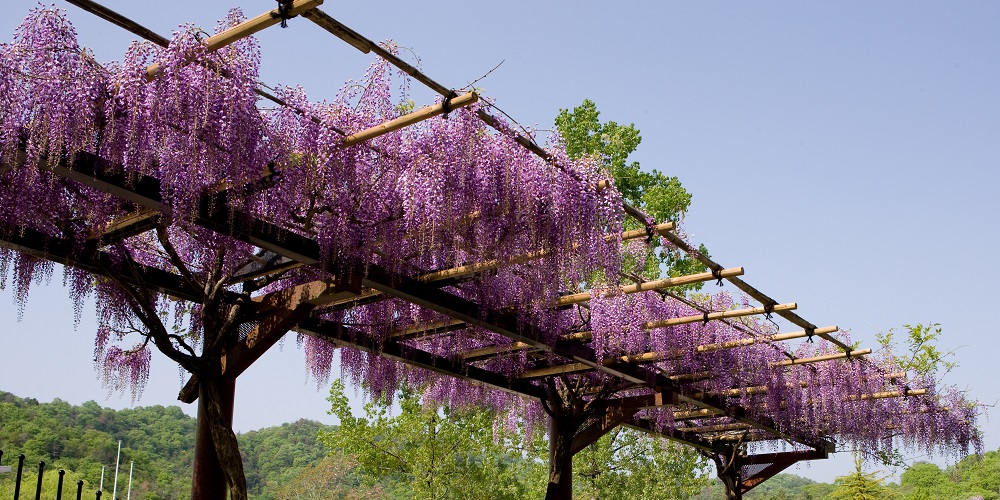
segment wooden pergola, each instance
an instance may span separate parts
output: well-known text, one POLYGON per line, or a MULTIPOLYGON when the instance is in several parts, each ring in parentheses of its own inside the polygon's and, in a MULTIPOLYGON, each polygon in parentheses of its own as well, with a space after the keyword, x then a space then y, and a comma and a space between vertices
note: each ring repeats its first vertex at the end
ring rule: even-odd
MULTIPOLYGON (((592 346, 590 331, 568 331, 555 340, 546 340, 541 329, 509 312, 490 310, 445 288, 503 266, 528 264, 545 256, 544 251, 407 275, 367 262, 339 263, 339 268, 359 269, 341 278, 322 257, 319 243, 307 234, 263 220, 231 203, 230 197, 241 190, 223 188, 205 194, 192 220, 195 224, 260 248, 258 263, 246 267, 238 277, 249 292, 226 292, 226 301, 252 300, 255 313, 248 335, 231 339, 218 370, 232 382, 228 396, 231 416, 234 381, 286 333, 295 331, 469 382, 544 402, 553 412, 548 430, 553 457, 568 456, 567 467, 575 454, 621 424, 697 448, 715 459, 720 475, 735 498, 798 461, 823 459, 836 450, 834 442, 778 428, 773 421, 742 405, 738 396, 766 393, 766 387, 735 387, 728 393, 705 391, 698 385, 712 373, 664 373, 654 367, 668 356, 661 352, 601 358, 592 346), (447 316, 450 320, 400 329, 383 341, 345 325, 321 318, 317 313, 367 304, 384 297, 400 299, 447 316), (424 341, 471 327, 499 334, 509 341, 445 356, 424 348, 424 341), (270 293, 255 293, 253 282, 306 265, 334 275, 332 279, 301 284, 270 293), (486 368, 489 361, 521 351, 530 353, 533 365, 516 378, 486 368), (549 388, 581 375, 595 372, 612 381, 607 386, 554 395, 549 388), (743 444, 758 441, 790 442, 794 451, 746 455, 743 444), (666 428, 641 415, 644 409, 670 407, 675 425, 666 428)), ((102 157, 81 153, 50 168, 55 175, 98 189, 132 204, 137 209, 94 233, 81 253, 73 242, 22 228, 0 227, 1 246, 100 275, 123 266, 132 270, 115 278, 184 300, 199 301, 200 294, 179 275, 135 262, 113 265, 103 248, 156 228, 162 209, 160 179, 126 174, 102 157)), ((667 318, 643 325, 648 329, 774 313, 800 330, 763 336, 747 329, 744 339, 696 346, 697 353, 743 348, 757 344, 816 337, 837 346, 839 353, 807 358, 789 357, 779 365, 788 366, 861 358, 872 351, 853 349, 833 336, 837 326, 820 327, 797 315, 795 303, 781 303, 742 280, 743 268, 727 268, 698 252, 674 232, 672 222, 649 226, 647 215, 626 204, 622 209, 647 228, 607 236, 624 240, 661 236, 708 267, 708 272, 654 281, 635 279, 617 291, 626 294, 712 281, 727 282, 760 304, 754 307, 667 318)), ((323 0, 294 0, 281 12, 275 9, 204 41, 211 51, 280 22, 285 17, 300 15, 364 53, 373 52, 443 97, 444 101, 367 130, 343 133, 345 146, 361 144, 375 137, 477 101, 476 93, 458 94, 318 9, 323 0)), ((207 429, 200 426, 196 446, 194 498, 225 498, 207 429)), ((163 47, 167 39, 90 0, 67 1, 163 47)), ((863 394, 862 400, 923 395, 922 389, 863 394)), ((178 397, 189 404, 198 399, 198 379, 190 378, 178 397)), ((548 161, 553 159, 528 136, 518 134, 516 142, 548 161)), ((589 291, 564 295, 555 307, 590 301, 589 291)), ((565 477, 556 482, 556 497, 569 498, 571 482, 565 477)), ((477 116, 489 126, 497 126, 497 119, 481 108, 477 116)), ((284 105, 280 99, 259 88, 258 95, 284 105)), ((259 189, 266 189, 271 172, 262 173, 259 189)), ((887 382, 903 378, 905 374, 886 374, 887 382)), ((148 78, 155 78, 157 68, 149 67, 148 78)), ((0 173, 16 166, 2 165, 0 173)))

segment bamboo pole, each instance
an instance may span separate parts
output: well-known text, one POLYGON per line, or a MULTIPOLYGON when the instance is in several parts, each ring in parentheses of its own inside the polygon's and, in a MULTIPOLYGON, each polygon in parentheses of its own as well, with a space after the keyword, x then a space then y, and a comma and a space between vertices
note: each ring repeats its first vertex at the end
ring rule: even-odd
MULTIPOLYGON (((279 9, 275 8, 270 11, 243 22, 222 32, 203 40, 206 52, 213 52, 244 38, 248 37, 262 30, 280 23, 282 19, 279 9)), ((294 0, 287 13, 288 17, 294 17, 316 8, 325 0, 294 0)), ((154 63, 146 69, 146 80, 152 80, 160 70, 160 63, 154 63)))
MULTIPOLYGON (((694 315, 648 322, 642 326, 646 329, 650 329, 688 324, 700 322, 707 320, 724 319, 763 314, 768 312, 767 308, 763 307, 752 308, 713 312, 700 315, 694 315)), ((797 308, 797 303, 775 304, 770 312, 777 312, 793 310, 797 308)))
MULTIPOLYGON (((638 293, 657 289, 680 286, 734 276, 742 275, 745 270, 741 267, 723 270, 717 273, 707 272, 634 284, 620 286, 613 292, 607 292, 608 295, 615 293, 626 294, 638 293)), ((560 297, 556 302, 556 306, 560 307, 585 302, 591 300, 592 292, 584 292, 560 297)))
MULTIPOLYGON (((801 330, 782 334, 766 335, 719 343, 701 345, 696 348, 697 352, 709 352, 717 350, 734 348, 738 347, 751 345, 759 343, 789 340, 808 337, 809 333, 805 330, 801 330)), ((833 333, 840 329, 836 326, 824 327, 815 329, 812 333, 818 335, 833 333)))
POLYGON ((674 420, 681 420, 698 419, 728 416, 723 412, 711 409, 698 409, 696 410, 687 410, 675 411, 673 415, 674 420))
POLYGON ((479 97, 476 92, 468 92, 435 105, 429 106, 365 130, 350 135, 344 138, 341 143, 344 148, 391 132, 407 126, 445 113, 453 109, 468 106, 478 101, 479 97))
POLYGON ((806 358, 798 358, 780 361, 780 362, 771 363, 771 366, 788 366, 804 364, 808 364, 826 361, 840 359, 859 357, 867 355, 871 353, 872 349, 863 349, 861 350, 856 350, 806 358))
POLYGON ((907 389, 902 395, 897 391, 889 391, 867 394, 847 396, 844 401, 856 401, 860 400, 883 399, 898 397, 919 396, 926 395, 927 391, 926 389, 907 389))
POLYGON ((689 427, 675 427, 675 430, 682 432, 689 433, 723 432, 737 430, 743 430, 752 428, 751 424, 741 423, 730 423, 728 424, 723 424, 689 427))
MULTIPOLYGON (((417 279, 424 282, 431 282, 440 280, 458 278, 498 268, 507 265, 517 265, 549 256, 552 252, 546 249, 522 254, 506 259, 493 259, 420 275, 417 279)), ((648 233, 643 229, 624 232, 620 234, 622 241, 627 241, 647 237, 648 233)), ((652 227, 656 234, 662 234, 675 228, 674 223, 670 222, 652 227)), ((618 235, 605 235, 605 241, 612 241, 618 235)), ((578 243, 573 245, 574 250, 579 247, 578 243)))

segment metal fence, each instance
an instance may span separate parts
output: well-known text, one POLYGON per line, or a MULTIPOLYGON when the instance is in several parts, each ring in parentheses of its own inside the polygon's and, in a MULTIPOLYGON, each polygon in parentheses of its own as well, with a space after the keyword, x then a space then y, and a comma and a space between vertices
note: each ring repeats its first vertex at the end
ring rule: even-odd
MULTIPOLYGON (((20 453, 17 458, 16 474, 14 480, 14 487, 13 500, 20 500, 20 497, 26 456, 20 453)), ((34 500, 41 500, 42 496, 43 480, 46 465, 44 461, 38 461, 37 472, 37 482, 35 486, 34 500)), ((60 469, 56 472, 58 475, 58 481, 55 496, 56 500, 63 500, 64 480, 65 470, 60 469)), ((0 474, 8 474, 13 472, 14 466, 3 466, 3 451, 0 449, 0 474)), ((75 500, 82 500, 83 496, 84 480, 78 480, 76 486, 75 500)), ((103 492, 98 489, 95 494, 95 500, 100 500, 103 492)), ((67 499, 71 498, 68 491, 67 499)))

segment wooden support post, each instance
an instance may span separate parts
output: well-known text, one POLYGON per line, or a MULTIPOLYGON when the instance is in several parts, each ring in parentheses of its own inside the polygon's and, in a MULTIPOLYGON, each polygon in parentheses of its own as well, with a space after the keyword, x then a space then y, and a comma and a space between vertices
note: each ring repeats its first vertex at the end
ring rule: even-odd
POLYGON ((545 500, 570 500, 572 496, 572 445, 573 437, 578 427, 579 423, 568 417, 550 415, 548 426, 549 448, 549 478, 545 500))
MULTIPOLYGON (((220 464, 212 438, 211 425, 206 407, 208 398, 203 397, 199 399, 197 417, 192 481, 191 498, 199 500, 227 500, 228 488, 223 470, 220 464)), ((225 425, 231 429, 232 422, 235 388, 235 377, 222 382, 221 392, 223 397, 219 403, 226 421, 225 425)))

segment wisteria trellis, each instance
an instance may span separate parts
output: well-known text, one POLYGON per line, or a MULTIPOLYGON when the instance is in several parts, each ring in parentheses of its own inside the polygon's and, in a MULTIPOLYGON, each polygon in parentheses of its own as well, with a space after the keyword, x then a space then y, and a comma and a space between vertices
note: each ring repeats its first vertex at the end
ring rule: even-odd
MULTIPOLYGON (((788 353, 770 323, 747 317, 732 321, 705 320, 660 327, 662 320, 751 306, 724 293, 704 297, 699 308, 651 290, 631 294, 621 276, 625 263, 644 256, 647 245, 672 245, 677 239, 658 239, 658 228, 623 245, 623 201, 595 160, 570 160, 556 137, 540 157, 503 120, 482 118, 489 103, 480 103, 346 147, 344 134, 375 128, 403 113, 391 94, 396 76, 385 58, 375 63, 359 82, 348 82, 333 102, 311 102, 300 87, 279 90, 282 107, 260 110, 256 93, 259 49, 251 37, 210 52, 192 25, 178 29, 167 48, 136 41, 119 64, 100 64, 78 44, 74 30, 62 11, 42 7, 33 10, 10 42, 0 47, 0 276, 12 278, 16 300, 26 300, 30 283, 52 271, 52 261, 62 262, 79 313, 84 298, 95 295, 100 322, 95 351, 97 365, 111 386, 142 391, 153 345, 207 384, 234 343, 246 342, 247 328, 261 328, 262 300, 316 283, 360 278, 365 287, 335 301, 314 303, 295 320, 311 371, 321 380, 329 374, 338 346, 342 371, 375 397, 390 396, 402 383, 423 388, 426 402, 497 411, 499 424, 527 423, 573 414, 570 441, 615 411, 631 410, 619 420, 724 455, 728 450, 789 445, 826 454, 831 439, 871 455, 903 444, 923 450, 962 453, 980 445, 976 405, 954 390, 899 372, 891 355, 817 363, 788 363, 841 351, 839 346, 818 338, 788 353), (261 251, 274 236, 260 227, 283 231, 315 246, 315 258, 243 278, 281 256, 261 251), (475 272, 454 273, 446 280, 431 280, 428 273, 456 268, 478 262, 475 272), (568 292, 590 291, 589 300, 556 307, 568 292), (113 231, 125 219, 144 221, 122 235, 113 231), (113 190, 87 176, 125 179, 113 190), (156 180, 157 191, 137 201, 144 184, 156 180), (224 222, 206 227, 208 217, 224 222)), ((221 33, 244 20, 236 10, 216 27, 221 33)), ((242 471, 225 472, 236 497, 242 471)))

